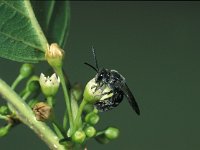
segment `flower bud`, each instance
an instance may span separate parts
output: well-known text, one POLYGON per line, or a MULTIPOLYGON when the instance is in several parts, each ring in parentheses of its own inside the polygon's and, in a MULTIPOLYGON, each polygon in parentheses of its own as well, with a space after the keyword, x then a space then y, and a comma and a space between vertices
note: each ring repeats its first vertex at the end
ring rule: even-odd
POLYGON ((39 121, 43 121, 50 120, 52 117, 52 109, 48 104, 43 102, 40 102, 34 105, 36 106, 33 107, 33 111, 35 115, 37 120, 39 121))
POLYGON ((83 107, 83 111, 86 113, 89 113, 93 111, 94 109, 94 108, 93 104, 86 104, 84 108, 83 107))
POLYGON ((32 81, 32 83, 31 81, 28 87, 28 88, 30 92, 34 92, 38 90, 39 90, 40 86, 38 81, 32 81))
POLYGON ((11 127, 11 124, 7 124, 6 126, 0 128, 0 137, 2 137, 7 135, 11 127))
POLYGON ((48 62, 51 66, 55 68, 56 67, 61 67, 62 65, 63 58, 64 54, 64 52, 59 46, 57 43, 52 43, 48 48, 48 49, 45 54, 45 56, 48 62))
POLYGON ((109 87, 105 85, 101 87, 99 87, 100 85, 95 82, 95 78, 94 78, 90 80, 87 84, 84 91, 84 100, 88 103, 93 104, 98 101, 102 99, 108 98, 106 97, 109 96, 109 97, 112 95, 104 95, 105 92, 111 91, 111 89, 109 87))
POLYGON ((86 122, 91 125, 93 125, 97 124, 100 118, 99 115, 95 114, 97 113, 92 112, 88 114, 87 114, 85 118, 85 122, 86 122))
POLYGON ((99 143, 103 144, 107 144, 108 143, 112 140, 116 139, 119 135, 119 129, 112 127, 108 127, 108 128, 102 131, 98 132, 96 137, 95 138, 99 143))
POLYGON ((60 82, 60 78, 56 76, 55 72, 51 77, 47 76, 49 77, 44 77, 46 76, 42 73, 41 73, 39 81, 41 88, 41 89, 43 93, 46 97, 54 97, 56 94, 59 88, 60 82))
POLYGON ((72 136, 72 140, 77 143, 82 144, 84 141, 86 137, 85 132, 80 130, 76 131, 72 136))
POLYGON ((118 138, 119 134, 119 129, 112 127, 108 127, 105 131, 105 135, 108 139, 112 140, 118 138))
POLYGON ((2 115, 6 115, 10 112, 9 111, 8 107, 4 105, 5 106, 0 106, 0 114, 2 115))
POLYGON ((26 78, 30 76, 33 72, 33 65, 29 64, 23 64, 20 69, 20 75, 24 78, 26 78))
POLYGON ((93 126, 89 126, 84 129, 86 136, 90 138, 95 136, 96 132, 96 130, 93 126))
POLYGON ((39 80, 38 76, 32 76, 28 81, 26 86, 26 90, 32 93, 33 92, 35 92, 39 90, 40 88, 40 86, 38 80, 39 80))

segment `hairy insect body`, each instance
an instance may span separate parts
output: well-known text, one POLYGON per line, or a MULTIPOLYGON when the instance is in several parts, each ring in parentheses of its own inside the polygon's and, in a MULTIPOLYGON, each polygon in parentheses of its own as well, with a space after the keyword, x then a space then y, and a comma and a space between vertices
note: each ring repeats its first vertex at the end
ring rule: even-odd
POLYGON ((140 112, 139 107, 132 93, 126 83, 125 79, 120 73, 115 70, 111 70, 103 68, 104 69, 99 69, 97 61, 96 56, 94 49, 92 49, 93 54, 95 63, 95 67, 87 63, 84 63, 96 71, 97 73, 95 76, 95 82, 96 84, 94 88, 94 92, 99 91, 100 89, 102 95, 101 99, 94 104, 96 108, 100 111, 105 111, 110 110, 115 107, 119 105, 123 99, 124 95, 125 96, 133 109, 139 116, 140 112), (104 90, 107 88, 109 90, 104 90))
POLYGON ((115 70, 102 69, 95 77, 95 80, 98 85, 100 85, 96 88, 101 88, 105 86, 108 86, 110 89, 110 91, 105 91, 105 89, 103 94, 106 95, 102 97, 99 101, 95 103, 95 107, 100 111, 106 111, 110 110, 115 107, 118 106, 123 99, 123 95, 124 95, 122 90, 120 90, 120 84, 123 82, 125 82, 125 78, 121 75, 115 70))

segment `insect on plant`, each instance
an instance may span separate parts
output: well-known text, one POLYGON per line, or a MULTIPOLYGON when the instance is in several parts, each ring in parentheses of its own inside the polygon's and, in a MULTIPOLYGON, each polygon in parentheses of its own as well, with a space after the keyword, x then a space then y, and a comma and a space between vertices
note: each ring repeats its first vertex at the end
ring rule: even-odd
POLYGON ((94 105, 98 110, 102 112, 110 110, 119 105, 123 99, 124 95, 127 98, 130 104, 137 114, 140 115, 140 110, 138 105, 131 91, 127 85, 125 79, 118 71, 114 70, 104 69, 106 68, 99 69, 99 68, 95 51, 93 47, 92 48, 93 56, 95 64, 95 67, 87 62, 83 63, 90 67, 98 73, 95 76, 95 81, 97 84, 98 85, 91 87, 94 88, 95 88, 94 91, 105 88, 105 86, 108 86, 111 90, 107 92, 102 93, 104 96, 99 100, 101 101, 97 101, 94 105))
MULTIPOLYGON (((94 48, 92 48, 94 62, 94 66, 86 62, 85 64, 95 70, 96 75, 89 80, 83 89, 79 83, 68 85, 68 79, 64 69, 64 62, 65 50, 64 52, 65 43, 68 33, 68 29, 70 15, 69 10, 69 1, 57 2, 45 1, 45 6, 41 2, 22 0, 14 3, 8 0, 5 0, 0 3, 0 20, 0 25, 6 28, 0 28, 0 31, 5 34, 0 34, 0 39, 5 39, 0 47, 0 57, 1 57, 24 63, 21 67, 18 74, 12 84, 10 85, 0 78, 0 98, 6 99, 6 104, 0 105, 0 121, 4 121, 5 125, 0 125, 0 138, 6 136, 17 124, 25 124, 37 134, 47 145, 51 150, 64 150, 87 149, 88 140, 94 139, 101 144, 106 144, 118 138, 120 134, 120 130, 113 126, 108 126, 103 128, 96 126, 100 119, 99 112, 104 112, 112 109, 118 106, 122 101, 125 96, 135 112, 140 116, 140 109, 131 91, 127 85, 125 78, 117 70, 103 68, 99 68, 96 55, 94 48), (37 74, 34 63, 38 63, 43 60, 47 61, 52 71, 52 76, 45 75, 46 69, 43 69, 44 73, 37 74), (63 100, 65 105, 64 114, 59 114, 63 118, 61 123, 56 113, 57 103, 59 100, 63 100), (57 94, 61 85, 63 96, 58 98, 57 94), (20 24, 26 24, 26 29, 17 26, 20 24), (24 88, 18 88, 19 83, 24 88), (41 10, 45 10, 41 14, 41 10), (44 15, 45 12, 49 15, 44 15)), ((30 149, 28 146, 24 149, 30 149)))

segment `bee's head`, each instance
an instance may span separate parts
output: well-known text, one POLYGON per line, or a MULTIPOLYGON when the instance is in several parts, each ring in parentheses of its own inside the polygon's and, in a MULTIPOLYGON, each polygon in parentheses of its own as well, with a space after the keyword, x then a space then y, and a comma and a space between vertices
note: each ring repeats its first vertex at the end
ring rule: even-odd
POLYGON ((99 71, 96 75, 95 78, 95 82, 98 82, 96 83, 103 81, 104 82, 108 82, 110 74, 108 69, 104 69, 104 68, 100 70, 99 71))

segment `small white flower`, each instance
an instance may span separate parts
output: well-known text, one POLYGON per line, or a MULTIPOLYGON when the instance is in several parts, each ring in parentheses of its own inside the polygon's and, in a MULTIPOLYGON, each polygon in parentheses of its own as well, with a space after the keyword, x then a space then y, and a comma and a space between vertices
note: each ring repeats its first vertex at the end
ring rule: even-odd
POLYGON ((95 78, 94 78, 90 80, 87 84, 85 88, 84 94, 84 98, 87 102, 91 103, 95 103, 95 102, 109 98, 113 96, 113 94, 114 93, 110 92, 111 90, 108 86, 104 85, 102 87, 98 87, 100 86, 95 82, 95 78), (107 94, 108 93, 110 94, 107 94))
POLYGON ((47 97, 51 96, 55 96, 56 92, 57 93, 60 83, 60 78, 56 76, 55 72, 51 77, 47 76, 47 77, 42 73, 41 73, 39 81, 43 94, 47 97))

